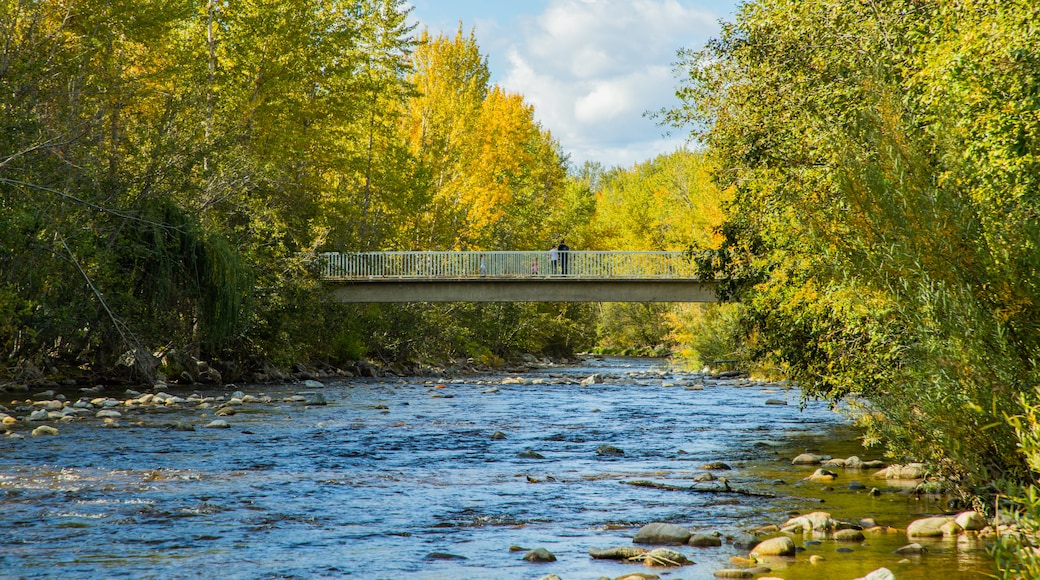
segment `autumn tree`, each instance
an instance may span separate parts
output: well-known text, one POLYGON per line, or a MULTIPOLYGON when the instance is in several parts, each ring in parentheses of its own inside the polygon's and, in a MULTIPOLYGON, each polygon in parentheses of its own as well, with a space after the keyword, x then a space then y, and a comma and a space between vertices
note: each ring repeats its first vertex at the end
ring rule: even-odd
POLYGON ((892 458, 928 460, 964 489, 985 493, 989 481, 1029 479, 1005 415, 1015 414, 1018 396, 1036 387, 1037 333, 1037 296, 1032 281, 1038 256, 1035 184, 1037 122, 1027 111, 1036 94, 1032 62, 1038 49, 1031 25, 1038 9, 1021 2, 968 1, 954 4, 759 1, 746 4, 719 38, 702 51, 683 53, 681 106, 670 112, 673 123, 694 123, 711 154, 720 186, 734 190, 734 202, 721 229, 723 244, 715 263, 737 284, 729 286, 745 307, 742 325, 753 355, 796 377, 809 395, 841 400, 850 394, 866 404, 869 439, 885 441, 892 458))

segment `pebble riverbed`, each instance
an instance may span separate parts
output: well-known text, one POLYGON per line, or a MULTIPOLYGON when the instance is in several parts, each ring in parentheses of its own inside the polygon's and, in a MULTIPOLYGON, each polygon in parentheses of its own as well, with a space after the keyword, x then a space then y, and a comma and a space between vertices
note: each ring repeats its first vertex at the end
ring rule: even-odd
MULTIPOLYGON (((520 374, 488 373, 450 378, 323 379, 321 383, 230 386, 225 388, 105 389, 96 392, 8 393, 3 401, 10 433, 0 440, 0 577, 127 578, 540 578, 554 573, 565 580, 645 573, 672 579, 705 579, 748 552, 729 541, 758 526, 782 523, 793 514, 826 509, 845 519, 872 517, 882 524, 905 527, 916 516, 942 512, 938 505, 909 498, 866 473, 840 472, 838 481, 826 487, 803 480, 815 469, 791 465, 790 458, 805 450, 840 456, 869 453, 857 447, 845 419, 822 402, 799 406, 799 392, 788 385, 706 377, 672 368, 660 360, 609 358, 520 374), (720 547, 675 548, 695 563, 681 568, 661 569, 589 558, 589 549, 631 545, 636 531, 648 522, 668 522, 725 539, 720 547), (726 478, 726 485, 773 494, 774 498, 718 493, 693 493, 624 484, 639 480, 674 487, 697 485, 722 490, 719 480, 696 483, 706 472, 726 478), (522 557, 537 547, 553 553, 556 562, 530 563, 522 557), (880 498, 847 487, 852 479, 883 487, 880 498), (733 469, 704 469, 711 462, 722 462, 733 469)), ((884 564, 900 578, 977 578, 989 569, 981 544, 933 543, 928 557, 901 564, 891 551, 907 542, 904 537, 879 537, 849 546, 798 541, 804 552, 767 576, 850 580, 884 564), (814 569, 806 565, 811 552, 824 558, 814 569)))

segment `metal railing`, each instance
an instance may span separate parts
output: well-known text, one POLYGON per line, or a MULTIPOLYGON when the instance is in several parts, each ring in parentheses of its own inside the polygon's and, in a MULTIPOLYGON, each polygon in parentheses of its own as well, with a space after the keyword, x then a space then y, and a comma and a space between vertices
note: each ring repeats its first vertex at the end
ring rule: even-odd
POLYGON ((328 279, 404 278, 411 279, 452 279, 485 277, 504 278, 546 278, 557 277, 603 279, 696 279, 696 265, 688 252, 586 251, 570 251, 560 254, 554 263, 547 251, 517 251, 461 252, 433 251, 420 252, 325 253, 321 255, 324 277, 328 279))

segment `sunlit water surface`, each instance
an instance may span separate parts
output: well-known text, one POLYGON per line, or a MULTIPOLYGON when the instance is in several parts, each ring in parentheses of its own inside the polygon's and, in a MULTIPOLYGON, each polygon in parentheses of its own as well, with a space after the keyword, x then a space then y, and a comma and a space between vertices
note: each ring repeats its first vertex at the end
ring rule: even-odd
MULTIPOLYGON (((706 380, 654 360, 611 359, 525 374, 528 384, 500 384, 512 374, 493 374, 453 379, 358 379, 327 381, 327 407, 284 403, 246 406, 228 420, 232 429, 203 429, 208 420, 199 409, 125 417, 120 428, 104 428, 95 420, 58 425, 60 436, 0 440, 0 577, 125 578, 538 578, 554 573, 567 580, 651 571, 640 565, 590 559, 588 549, 629 545, 640 525, 658 520, 731 536, 754 526, 785 521, 791 512, 825 510, 842 519, 876 518, 880 523, 903 527, 918 514, 940 513, 942 507, 887 491, 878 499, 846 489, 850 480, 885 487, 866 473, 843 473, 831 491, 802 481, 813 469, 791 466, 788 458, 806 448, 832 455, 874 457, 857 446, 843 418, 822 403, 798 404, 799 392, 776 385, 706 380), (724 473, 732 487, 775 493, 778 499, 633 487, 622 483, 640 479, 684 487, 712 461, 724 461, 735 469, 724 473), (511 546, 549 549, 559 560, 545 564, 528 564, 511 546), (595 450, 606 443, 624 450, 622 456, 599 456, 595 450), (585 387, 572 382, 602 372, 606 382, 585 387), (176 431, 166 426, 186 419, 199 425, 196 431, 176 431), (765 405, 768 398, 786 399, 791 405, 765 405), (519 457, 524 451, 538 452, 544 460, 519 457), (799 497, 825 498, 823 505, 799 497)), ((981 544, 932 541, 927 557, 903 564, 891 551, 907 542, 903 534, 869 538, 865 545, 809 544, 807 552, 825 556, 823 564, 809 566, 806 555, 775 565, 774 575, 789 578, 854 578, 884 564, 903 578, 981 578, 989 565, 981 544)), ((666 578, 707 579, 745 551, 726 544, 719 548, 678 548, 697 564, 659 573, 666 578)), ((281 399, 302 390, 300 385, 237 387, 281 399)))

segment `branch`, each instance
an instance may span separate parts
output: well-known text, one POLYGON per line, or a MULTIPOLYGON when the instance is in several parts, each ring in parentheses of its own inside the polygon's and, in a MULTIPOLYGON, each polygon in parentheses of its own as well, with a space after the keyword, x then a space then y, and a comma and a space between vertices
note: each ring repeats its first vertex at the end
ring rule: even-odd
POLYGON ((180 231, 180 228, 174 227, 167 224, 144 219, 138 216, 125 212, 106 207, 67 193, 48 187, 18 180, 4 178, 0 178, 0 183, 21 186, 47 192, 83 205, 99 212, 108 214, 128 220, 134 221, 150 225, 169 230, 180 231))
POLYGON ((707 488, 695 486, 678 486, 654 482, 646 480, 637 480, 633 481, 621 481, 620 484, 670 491, 678 491, 694 493, 731 494, 746 496, 772 498, 779 498, 780 496, 765 492, 759 492, 743 489, 733 489, 728 486, 728 482, 724 482, 725 488, 707 488))

